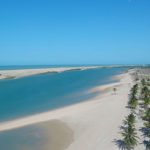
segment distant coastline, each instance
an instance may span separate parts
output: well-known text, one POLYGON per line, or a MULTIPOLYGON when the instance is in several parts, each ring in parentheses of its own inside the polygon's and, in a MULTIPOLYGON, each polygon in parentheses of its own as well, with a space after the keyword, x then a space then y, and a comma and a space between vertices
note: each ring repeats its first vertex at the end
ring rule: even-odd
POLYGON ((107 68, 124 67, 129 67, 127 66, 122 66, 116 65, 114 66, 82 66, 66 67, 68 66, 60 67, 56 67, 44 68, 40 68, 24 69, 19 68, 13 69, 9 69, 9 67, 3 68, 5 67, 1 67, 0 70, 0 79, 12 79, 25 77, 30 76, 41 74, 54 73, 59 73, 67 71, 77 71, 90 69, 103 68, 107 68))
POLYGON ((63 67, 53 68, 49 68, 33 69, 26 69, 10 70, 0 70, 0 79, 18 78, 29 76, 41 74, 54 73, 59 73, 67 71, 79 70, 83 70, 90 69, 101 68, 98 66, 91 66, 87 67, 63 67))

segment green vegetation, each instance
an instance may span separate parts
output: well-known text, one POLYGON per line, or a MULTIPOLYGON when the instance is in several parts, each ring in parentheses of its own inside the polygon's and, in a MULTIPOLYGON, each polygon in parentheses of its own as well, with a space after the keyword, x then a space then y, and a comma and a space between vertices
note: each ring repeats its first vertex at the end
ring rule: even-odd
POLYGON ((135 84, 131 90, 130 99, 128 103, 129 108, 131 108, 133 110, 137 108, 138 104, 137 94, 138 90, 138 84, 135 84))
POLYGON ((146 81, 147 80, 143 79, 142 78, 141 83, 144 87, 146 85, 146 81))
POLYGON ((147 108, 148 110, 148 108, 150 104, 150 98, 144 98, 143 102, 144 100, 143 105, 146 110, 147 108))
POLYGON ((141 95, 143 99, 148 98, 150 97, 150 92, 148 87, 146 86, 144 86, 141 91, 141 95))
POLYGON ((129 108, 131 113, 127 116, 123 122, 123 125, 121 129, 122 140, 118 140, 118 145, 120 149, 125 150, 133 150, 138 144, 138 139, 137 132, 138 130, 141 131, 143 136, 141 137, 140 137, 143 141, 144 147, 145 145, 145 150, 150 150, 150 77, 149 75, 141 74, 138 77, 138 74, 136 74, 136 81, 135 79, 136 84, 131 88, 130 98, 128 102, 128 108, 129 108), (135 126, 136 122, 140 122, 138 123, 143 124, 137 131, 135 126), (142 118, 140 119, 136 119, 136 115, 138 118, 142 118))
POLYGON ((135 127, 135 117, 132 112, 130 115, 128 115, 124 121, 124 125, 126 125, 122 128, 123 132, 122 130, 121 134, 123 138, 123 140, 122 140, 124 144, 124 149, 129 150, 134 149, 134 147, 138 144, 138 140, 137 133, 135 127))
POLYGON ((150 150, 150 108, 146 109, 143 119, 144 121, 143 134, 145 138, 145 140, 143 142, 145 146, 146 150, 150 150))
POLYGON ((131 92, 131 96, 132 98, 136 97, 136 96, 138 89, 138 84, 136 84, 132 87, 131 92))
POLYGON ((128 105, 132 110, 136 109, 138 105, 138 100, 135 98, 133 98, 129 100, 128 105))
POLYGON ((132 113, 129 115, 128 116, 124 121, 124 125, 126 125, 131 126, 135 124, 135 117, 133 113, 132 113))
POLYGON ((136 130, 134 127, 129 125, 127 128, 126 127, 122 133, 123 139, 123 140, 125 144, 126 149, 129 150, 134 149, 134 147, 138 144, 138 140, 136 139, 138 139, 137 135, 136 130))
POLYGON ((149 91, 150 82, 149 84, 150 79, 142 79, 141 82, 142 86, 141 91, 142 104, 144 111, 143 109, 144 115, 142 117, 144 123, 143 123, 144 125, 142 129, 143 134, 144 138, 144 141, 143 142, 145 146, 146 150, 150 150, 150 106, 149 108, 150 104, 150 89, 149 91))
POLYGON ((133 110, 135 110, 137 108, 138 104, 138 99, 136 97, 138 89, 138 84, 135 84, 131 90, 130 99, 128 103, 129 108, 131 109, 132 113, 131 113, 126 117, 124 121, 123 120, 124 125, 122 129, 123 131, 121 132, 122 138, 122 140, 123 146, 121 147, 122 149, 131 150, 135 148, 136 145, 137 147, 138 142, 138 138, 135 126, 136 120, 136 118, 134 114, 133 115, 133 110))
POLYGON ((149 121, 150 119, 150 108, 148 108, 145 112, 144 117, 143 115, 143 119, 146 121, 149 121))

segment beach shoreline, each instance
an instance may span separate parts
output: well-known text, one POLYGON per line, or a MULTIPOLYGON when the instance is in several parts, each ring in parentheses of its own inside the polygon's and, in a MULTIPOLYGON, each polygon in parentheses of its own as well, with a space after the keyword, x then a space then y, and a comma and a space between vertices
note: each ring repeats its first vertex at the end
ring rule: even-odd
POLYGON ((0 124, 0 132, 5 131, 26 127, 26 126, 49 122, 53 120, 60 120, 65 124, 72 130, 73 134, 73 140, 65 150, 69 150, 84 149, 89 150, 93 149, 96 150, 101 149, 110 150, 115 150, 118 148, 113 141, 114 139, 119 138, 119 127, 122 123, 122 119, 128 114, 128 110, 126 107, 128 100, 128 96, 130 89, 134 83, 131 75, 133 70, 126 73, 120 75, 114 76, 120 81, 104 85, 93 88, 88 92, 99 92, 100 94, 93 98, 85 102, 82 102, 54 110, 34 115, 10 121, 2 122, 0 124), (117 90, 114 92, 114 88, 117 90), (90 137, 90 142, 88 142, 90 137))
MULTIPOLYGON (((108 94, 108 90, 112 89, 111 90, 113 93, 113 88, 116 87, 121 86, 122 82, 121 82, 127 74, 125 72, 124 74, 116 75, 115 78, 118 79, 118 82, 112 83, 107 84, 98 86, 93 88, 86 92, 93 94, 91 93, 98 93, 99 91, 99 94, 93 98, 85 101, 74 104, 68 106, 64 106, 64 107, 52 110, 45 112, 39 113, 25 117, 23 117, 16 119, 0 122, 0 131, 4 131, 8 129, 9 130, 16 128, 17 128, 29 125, 34 124, 41 122, 44 122, 53 119, 55 119, 55 113, 58 114, 59 114, 59 112, 72 109, 73 108, 77 108, 79 106, 85 105, 89 103, 94 103, 92 102, 97 101, 97 97, 98 98, 106 97, 108 94), (11 124, 13 125, 9 128, 7 128, 7 124, 9 127, 9 124, 11 124), (19 125, 18 122, 23 122, 23 123, 19 125), (50 118, 47 116, 54 116, 54 117, 50 118), (29 122, 26 120, 30 120, 29 122), (40 119, 40 118, 44 118, 42 119, 40 119), (45 116, 47 117, 42 117, 45 116), (18 123, 18 127, 17 125, 18 123), (5 129, 4 127, 5 125, 5 129)), ((57 117, 57 118, 61 117, 62 113, 61 115, 57 117)))

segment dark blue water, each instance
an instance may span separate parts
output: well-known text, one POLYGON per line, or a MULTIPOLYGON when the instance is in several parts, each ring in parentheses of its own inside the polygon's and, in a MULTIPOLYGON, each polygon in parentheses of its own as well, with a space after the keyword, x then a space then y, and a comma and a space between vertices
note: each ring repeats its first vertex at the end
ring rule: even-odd
POLYGON ((102 69, 95 69, 80 71, 72 71, 60 73, 52 74, 46 74, 33 76, 17 79, 0 80, 0 121, 8 120, 29 115, 36 113, 43 112, 48 110, 55 109, 61 107, 79 102, 86 100, 95 95, 86 93, 87 90, 95 86, 108 83, 113 82, 111 77, 124 71, 128 68, 110 68, 108 69, 104 68, 102 69))

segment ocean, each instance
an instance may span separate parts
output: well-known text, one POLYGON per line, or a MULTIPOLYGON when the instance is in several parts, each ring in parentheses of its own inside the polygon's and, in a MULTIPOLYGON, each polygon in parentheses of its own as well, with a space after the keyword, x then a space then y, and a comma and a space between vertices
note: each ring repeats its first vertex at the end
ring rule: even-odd
MULTIPOLYGON (((128 68, 100 68, 98 69, 80 70, 68 71, 60 73, 52 73, 32 76, 16 79, 10 79, 0 80, 0 122, 11 120, 30 115, 47 111, 85 101, 95 96, 98 93, 89 93, 88 91, 94 87, 105 84, 115 82, 117 81, 112 77, 128 70, 128 68)), ((55 124, 43 123, 31 125, 24 127, 11 130, 5 131, 0 132, 0 149, 5 150, 43 150, 54 149, 50 148, 54 143, 53 138, 54 134, 59 135, 64 134, 66 139, 67 134, 62 130, 57 130, 55 124)), ((60 142, 63 139, 60 135, 56 140, 60 142)), ((16 68, 8 67, 6 69, 14 69, 16 68)), ((25 68, 18 68, 15 69, 25 69, 25 68)), ((34 68, 30 66, 26 68, 34 68)), ((0 68, 4 70, 4 67, 0 68)))
POLYGON ((92 94, 87 92, 92 88, 96 86, 105 84, 116 81, 112 77, 122 72, 127 70, 127 68, 99 68, 96 69, 68 71, 60 73, 52 73, 32 76, 16 79, 10 79, 0 80, 0 121, 6 121, 38 113, 47 111, 73 104, 87 100, 96 95, 97 93, 92 94))

